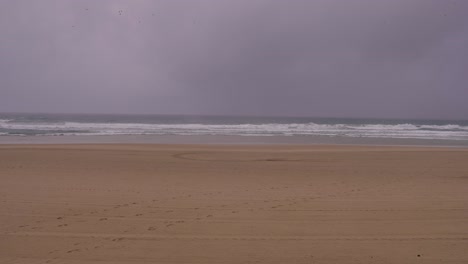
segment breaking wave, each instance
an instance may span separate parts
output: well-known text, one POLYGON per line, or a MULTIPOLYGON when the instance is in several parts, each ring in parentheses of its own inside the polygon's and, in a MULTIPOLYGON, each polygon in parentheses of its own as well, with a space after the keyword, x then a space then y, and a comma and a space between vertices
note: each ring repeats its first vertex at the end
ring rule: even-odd
POLYGON ((191 123, 167 124, 139 123, 104 123, 72 122, 24 122, 7 119, 0 119, 0 135, 125 135, 219 135, 242 136, 321 136, 344 137, 391 138, 436 139, 463 140, 468 140, 468 126, 454 124, 438 125, 420 125, 407 123, 397 124, 322 124, 313 122, 305 123, 275 123, 253 124, 246 123, 242 124, 213 124, 191 123))

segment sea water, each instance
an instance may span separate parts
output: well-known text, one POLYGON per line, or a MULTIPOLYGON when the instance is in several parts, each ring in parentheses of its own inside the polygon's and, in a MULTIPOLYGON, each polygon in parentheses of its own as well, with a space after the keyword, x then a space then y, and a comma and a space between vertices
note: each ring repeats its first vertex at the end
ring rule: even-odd
POLYGON ((19 136, 104 136, 127 135, 182 136, 231 136, 254 137, 290 137, 299 136, 303 138, 324 137, 339 139, 358 139, 413 139, 468 142, 468 120, 422 120, 400 119, 336 118, 282 117, 251 117, 229 116, 195 116, 173 115, 127 115, 85 114, 22 114, 5 113, 0 115, 0 137, 19 136))

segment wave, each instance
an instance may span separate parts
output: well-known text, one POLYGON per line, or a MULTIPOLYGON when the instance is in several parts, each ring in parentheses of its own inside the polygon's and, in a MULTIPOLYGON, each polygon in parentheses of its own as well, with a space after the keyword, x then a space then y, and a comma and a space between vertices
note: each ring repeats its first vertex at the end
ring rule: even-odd
POLYGON ((198 123, 174 124, 123 123, 96 123, 74 122, 51 122, 47 123, 37 122, 19 122, 6 119, 0 119, 0 135, 116 135, 219 135, 242 136, 323 136, 346 137, 393 138, 436 139, 468 140, 468 127, 455 124, 439 125, 391 124, 331 124, 307 123, 292 123, 288 124, 278 123, 252 124, 202 124, 198 123))
POLYGON ((422 130, 423 129, 430 130, 449 130, 458 131, 456 130, 464 131, 468 131, 468 126, 452 125, 442 125, 438 126, 434 125, 421 125, 422 130))

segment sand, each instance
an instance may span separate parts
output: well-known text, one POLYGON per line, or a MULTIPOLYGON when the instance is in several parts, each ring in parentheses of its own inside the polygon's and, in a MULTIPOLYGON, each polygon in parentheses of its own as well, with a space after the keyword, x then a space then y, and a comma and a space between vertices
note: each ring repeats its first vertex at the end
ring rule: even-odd
POLYGON ((0 145, 0 263, 265 263, 468 263, 468 150, 452 148, 328 146, 273 146, 117 145, 0 145))

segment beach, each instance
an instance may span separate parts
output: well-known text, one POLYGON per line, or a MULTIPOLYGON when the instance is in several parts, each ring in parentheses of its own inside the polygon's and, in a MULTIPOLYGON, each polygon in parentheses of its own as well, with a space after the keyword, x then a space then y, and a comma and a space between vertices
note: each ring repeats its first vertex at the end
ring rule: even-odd
POLYGON ((0 263, 249 263, 468 263, 468 148, 401 146, 290 145, 150 144, 1 144, 0 152, 0 263))

